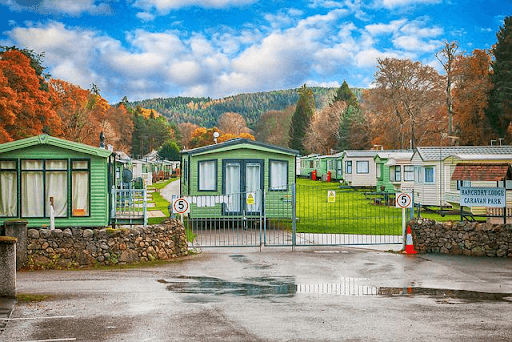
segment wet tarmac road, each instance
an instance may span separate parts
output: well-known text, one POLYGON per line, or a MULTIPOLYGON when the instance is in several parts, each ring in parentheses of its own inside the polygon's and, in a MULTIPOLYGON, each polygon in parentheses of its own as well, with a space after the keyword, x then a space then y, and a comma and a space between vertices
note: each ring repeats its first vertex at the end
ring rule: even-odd
POLYGON ((289 249, 265 249, 261 252, 251 249, 216 249, 163 266, 131 270, 101 271, 58 271, 24 272, 18 274, 18 293, 51 294, 50 299, 37 303, 18 303, 4 331, 0 336, 1 341, 280 341, 512 341, 512 259, 470 258, 447 256, 410 256, 369 250, 339 247, 322 250, 299 249, 292 253, 289 249))

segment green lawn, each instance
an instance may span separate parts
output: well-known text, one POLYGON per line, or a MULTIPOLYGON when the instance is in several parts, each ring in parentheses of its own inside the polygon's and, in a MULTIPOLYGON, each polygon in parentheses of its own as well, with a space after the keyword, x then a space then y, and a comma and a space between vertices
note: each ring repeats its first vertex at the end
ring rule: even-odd
POLYGON ((401 210, 394 207, 382 205, 375 205, 371 199, 366 199, 363 191, 355 191, 351 189, 339 189, 339 183, 329 183, 297 178, 297 232, 314 233, 368 234, 373 235, 396 235, 401 234, 401 210), (336 195, 335 203, 328 203, 328 190, 334 190, 336 195))
MULTIPOLYGON (((297 232, 322 233, 336 233, 381 235, 388 235, 401 234, 401 210, 393 206, 375 205, 372 200, 365 198, 364 194, 365 190, 339 189, 339 183, 329 183, 297 178, 297 232), (334 190, 336 194, 336 203, 327 203, 328 190, 334 190)), ((434 212, 427 212, 423 211, 419 214, 423 217, 442 222, 447 221, 460 221, 460 214, 442 216, 434 212)), ((419 215, 415 211, 415 216, 419 215)))

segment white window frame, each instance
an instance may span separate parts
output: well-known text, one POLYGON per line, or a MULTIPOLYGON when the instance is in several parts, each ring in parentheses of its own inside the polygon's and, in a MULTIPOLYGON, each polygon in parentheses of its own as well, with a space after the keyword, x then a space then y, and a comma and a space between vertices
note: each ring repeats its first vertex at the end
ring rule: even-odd
POLYGON ((403 176, 403 180, 407 182, 415 180, 414 173, 415 170, 413 165, 404 165, 403 176))
POLYGON ((376 178, 380 180, 381 178, 382 180, 382 171, 383 163, 376 163, 376 178))
POLYGON ((359 174, 369 174, 369 161, 356 161, 356 173, 359 174), (362 166, 365 165, 365 166, 363 169, 362 166))

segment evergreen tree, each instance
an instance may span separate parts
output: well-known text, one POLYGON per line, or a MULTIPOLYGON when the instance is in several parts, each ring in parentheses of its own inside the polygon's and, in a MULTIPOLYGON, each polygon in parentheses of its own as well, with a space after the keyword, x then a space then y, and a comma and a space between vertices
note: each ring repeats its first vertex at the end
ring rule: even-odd
POLYGON ((306 134, 306 130, 309 125, 311 118, 313 115, 315 107, 315 102, 313 92, 305 85, 298 90, 299 97, 295 111, 293 115, 290 127, 290 147, 297 150, 302 154, 307 154, 307 149, 304 145, 304 139, 306 134))
POLYGON ((162 146, 158 153, 158 155, 161 159, 177 161, 180 160, 180 150, 178 144, 173 140, 167 140, 162 146))
POLYGON ((339 101, 346 101, 349 106, 356 106, 357 104, 357 99, 356 97, 350 89, 346 81, 344 80, 342 84, 338 90, 333 100, 333 103, 339 101))
MULTIPOLYGON (((512 119, 512 16, 509 16, 504 19, 504 24, 497 33, 497 42, 493 48, 492 53, 494 57, 492 64, 492 69, 493 73, 492 77, 493 89, 491 90, 489 106, 487 112, 487 120, 491 130, 500 137, 505 137, 508 128, 512 119)), ((507 139, 509 143, 511 139, 507 139)))
POLYGON ((336 146, 337 150, 342 151, 348 149, 350 149, 354 146, 351 142, 351 133, 353 124, 361 115, 361 111, 356 97, 350 89, 346 81, 344 80, 341 86, 338 90, 333 100, 333 103, 340 101, 346 102, 346 108, 340 117, 340 123, 338 133, 338 142, 336 146))

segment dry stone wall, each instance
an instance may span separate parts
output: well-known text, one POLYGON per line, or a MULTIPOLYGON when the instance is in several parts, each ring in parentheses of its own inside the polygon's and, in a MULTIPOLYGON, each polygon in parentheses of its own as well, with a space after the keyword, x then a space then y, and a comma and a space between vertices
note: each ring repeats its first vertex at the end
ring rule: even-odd
POLYGON ((152 261, 157 259, 167 260, 188 254, 188 245, 183 225, 175 219, 166 219, 162 224, 145 227, 141 227, 114 229, 109 228, 101 229, 85 229, 73 228, 49 230, 45 229, 28 229, 27 234, 27 260, 25 268, 34 269, 54 269, 84 267, 88 267, 96 265, 110 265, 152 261))
POLYGON ((469 222, 465 221, 459 222, 438 222, 428 219, 415 219, 409 222, 411 229, 415 249, 420 253, 430 253, 475 256, 502 257, 508 257, 512 258, 512 225, 496 224, 477 222, 469 222))

